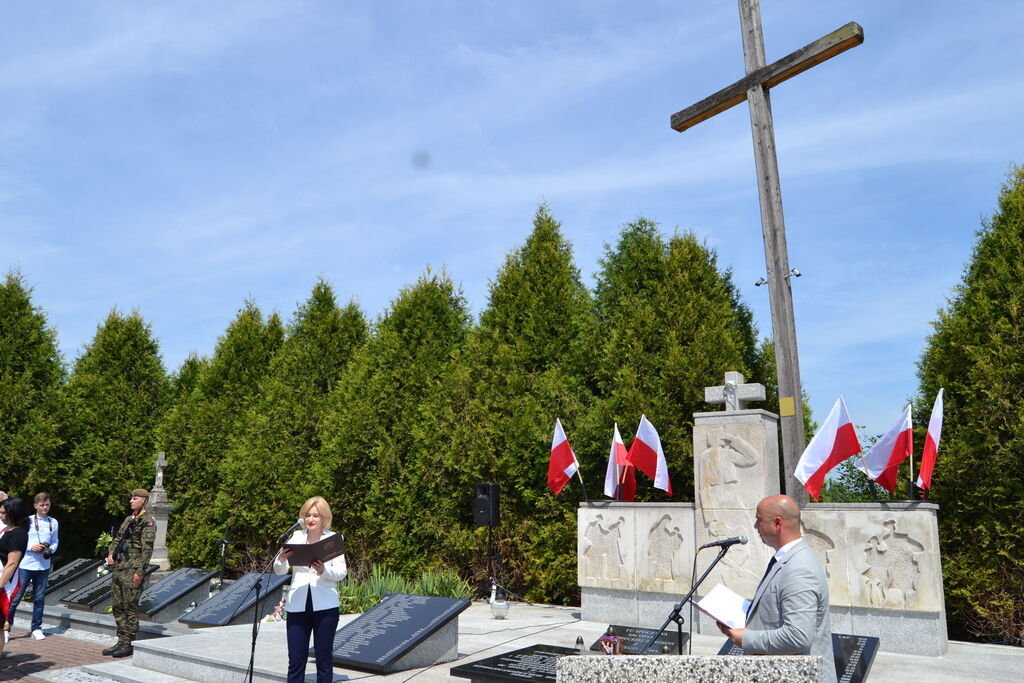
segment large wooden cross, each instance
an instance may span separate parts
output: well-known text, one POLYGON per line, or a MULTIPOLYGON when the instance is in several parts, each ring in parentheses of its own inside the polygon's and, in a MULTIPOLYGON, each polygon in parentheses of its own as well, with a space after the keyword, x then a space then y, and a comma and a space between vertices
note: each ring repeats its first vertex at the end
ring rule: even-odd
POLYGON ((749 105, 759 196, 776 359, 786 492, 802 505, 808 501, 807 492, 794 474, 798 460, 805 446, 800 379, 789 265, 769 92, 770 88, 834 56, 863 42, 863 29, 853 22, 771 64, 766 65, 759 4, 759 0, 739 0, 746 77, 689 107, 672 115, 671 127, 681 132, 747 99, 749 105))

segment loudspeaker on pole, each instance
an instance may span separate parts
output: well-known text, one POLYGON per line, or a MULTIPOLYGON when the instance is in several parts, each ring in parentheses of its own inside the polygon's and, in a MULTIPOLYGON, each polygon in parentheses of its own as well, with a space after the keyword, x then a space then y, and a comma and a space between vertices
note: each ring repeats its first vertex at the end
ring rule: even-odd
POLYGON ((499 522, 499 487, 497 483, 487 482, 474 484, 473 507, 473 517, 475 525, 491 527, 497 526, 499 522))

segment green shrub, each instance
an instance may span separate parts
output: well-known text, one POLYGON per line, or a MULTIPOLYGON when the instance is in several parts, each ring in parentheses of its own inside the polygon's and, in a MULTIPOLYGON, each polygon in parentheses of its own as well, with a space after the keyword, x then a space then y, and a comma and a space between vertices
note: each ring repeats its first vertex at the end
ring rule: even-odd
POLYGON ((368 576, 362 577, 352 575, 338 587, 341 613, 361 613, 369 610, 383 600, 389 594, 401 593, 464 599, 471 599, 474 592, 473 588, 453 570, 445 569, 424 572, 415 583, 410 581, 393 571, 380 565, 373 565, 368 576))

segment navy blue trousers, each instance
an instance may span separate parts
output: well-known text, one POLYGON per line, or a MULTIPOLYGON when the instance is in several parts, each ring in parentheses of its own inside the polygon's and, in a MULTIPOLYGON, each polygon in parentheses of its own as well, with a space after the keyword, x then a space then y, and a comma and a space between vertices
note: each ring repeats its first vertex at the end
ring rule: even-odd
POLYGON ((317 683, 330 683, 333 678, 333 642, 339 619, 339 611, 337 607, 318 611, 312 611, 311 596, 308 596, 304 612, 287 612, 287 639, 289 660, 287 683, 302 683, 307 660, 310 636, 313 636, 317 673, 317 683))

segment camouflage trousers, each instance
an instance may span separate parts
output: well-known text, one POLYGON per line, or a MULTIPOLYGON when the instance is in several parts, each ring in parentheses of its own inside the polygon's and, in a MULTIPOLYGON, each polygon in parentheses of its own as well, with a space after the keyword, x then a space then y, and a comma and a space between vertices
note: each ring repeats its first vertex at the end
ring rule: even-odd
POLYGON ((131 572, 122 572, 114 571, 112 585, 112 612, 116 622, 118 643, 130 643, 134 640, 139 628, 138 606, 143 587, 135 588, 133 584, 131 572))

